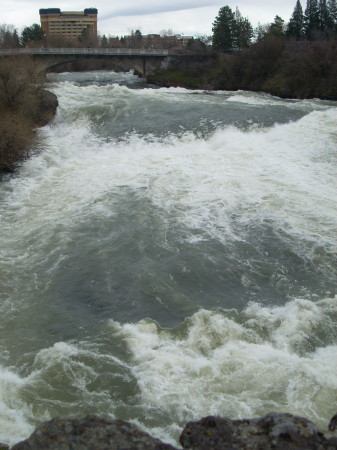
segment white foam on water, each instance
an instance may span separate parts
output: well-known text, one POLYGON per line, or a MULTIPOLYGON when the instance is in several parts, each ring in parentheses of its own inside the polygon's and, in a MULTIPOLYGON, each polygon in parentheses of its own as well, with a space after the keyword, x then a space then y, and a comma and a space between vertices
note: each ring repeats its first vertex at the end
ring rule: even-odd
MULTIPOLYGON (((115 213, 113 195, 126 188, 147 199, 169 218, 171 214, 191 232, 186 238, 191 243, 211 237, 226 243, 244 239, 232 226, 232 215, 236 215, 236 224, 273 222, 275 229, 290 235, 308 260, 319 245, 332 254, 336 249, 336 179, 335 174, 337 109, 324 105, 324 110, 312 112, 295 123, 245 131, 232 127, 220 128, 209 138, 199 138, 191 133, 163 137, 130 135, 123 140, 105 140, 91 131, 89 117, 78 114, 76 109, 87 108, 88 97, 108 105, 117 96, 126 103, 128 96, 166 96, 195 97, 176 90, 135 92, 122 86, 92 86, 85 88, 66 82, 59 85, 60 112, 54 123, 40 131, 45 150, 25 162, 19 173, 1 186, 0 222, 2 237, 0 248, 0 271, 5 287, 1 313, 2 321, 25 303, 25 286, 16 297, 13 290, 25 279, 25 272, 17 273, 17 267, 40 266, 72 238, 73 227, 84 219, 112 217, 115 213)), ((287 411, 306 416, 324 427, 335 410, 333 399, 337 390, 335 331, 336 298, 316 302, 296 298, 280 308, 251 303, 242 314, 201 310, 188 319, 184 327, 174 330, 163 330, 150 321, 122 325, 111 321, 111 333, 127 344, 132 362, 62 341, 37 353, 27 375, 12 367, 0 367, 0 428, 7 432, 0 439, 12 443, 28 435, 36 421, 48 419, 49 411, 77 411, 81 395, 89 406, 102 404, 102 410, 113 416, 116 403, 106 393, 90 391, 87 386, 98 376, 96 369, 104 361, 130 371, 136 377, 144 416, 148 408, 162 410, 171 419, 171 425, 153 427, 158 436, 173 435, 185 420, 213 413, 233 417, 250 417, 272 411, 287 411), (58 379, 55 374, 60 374, 60 386, 67 379, 67 398, 62 400, 61 391, 54 391, 58 379), (41 407, 29 405, 33 394, 41 397, 41 407), (50 399, 50 392, 57 392, 58 398, 50 399), (73 387, 78 397, 72 403, 73 387)), ((64 256, 62 250, 48 268, 51 277, 64 256)), ((26 282, 37 283, 37 277, 26 282)))
POLYGON ((72 344, 65 342, 56 342, 53 346, 40 350, 36 355, 29 367, 28 374, 20 375, 18 370, 14 368, 10 369, 0 366, 0 432, 1 442, 5 442, 11 445, 28 437, 39 423, 57 416, 67 417, 84 416, 90 413, 109 415, 113 418, 115 408, 122 404, 114 392, 116 380, 121 379, 130 384, 130 373, 132 377, 132 367, 114 355, 101 353, 95 344, 85 346, 72 344), (104 381, 99 382, 100 376, 104 381))
MULTIPOLYGON (((262 225, 271 221, 275 230, 279 230, 290 239, 295 252, 310 262, 321 247, 330 254, 336 253, 337 214, 335 198, 336 180, 333 161, 336 156, 336 130, 337 110, 333 108, 324 111, 314 111, 295 123, 279 125, 263 130, 242 131, 234 127, 220 129, 207 139, 198 138, 190 132, 180 136, 169 135, 164 138, 146 137, 131 134, 123 140, 106 142, 91 132, 87 118, 82 118, 72 123, 57 123, 42 130, 46 145, 43 152, 26 161, 19 174, 4 185, 1 207, 1 272, 9 281, 13 276, 13 269, 18 263, 39 264, 72 239, 72 229, 78 223, 93 216, 104 218, 114 216, 114 195, 126 188, 149 200, 169 219, 173 215, 175 223, 180 223, 189 231, 184 237, 191 245, 195 240, 214 239, 227 244, 246 238, 232 225, 246 227, 251 223, 262 225), (51 251, 48 257, 45 252, 46 244, 51 251)), ((62 262, 63 250, 54 262, 55 267, 62 262)), ((2 311, 6 316, 9 311, 4 301, 2 311)), ((171 218, 162 224, 169 228, 171 218)))
POLYGON ((315 110, 325 110, 332 106, 336 106, 336 102, 332 101, 323 101, 319 99, 294 100, 286 99, 282 99, 278 97, 268 94, 264 93, 254 93, 247 91, 238 91, 233 93, 225 100, 229 102, 239 103, 250 106, 259 106, 263 107, 268 106, 284 106, 291 109, 294 108, 309 112, 315 110))
POLYGON ((75 214, 106 192, 125 186, 135 190, 146 189, 145 194, 158 206, 167 209, 181 207, 181 219, 192 227, 204 229, 220 237, 228 223, 228 215, 235 211, 239 213, 243 222, 253 214, 261 219, 271 218, 279 222, 281 227, 289 228, 300 235, 304 234, 323 241, 330 239, 335 231, 335 195, 336 182, 333 167, 327 159, 333 151, 336 138, 333 134, 336 117, 336 109, 323 112, 314 112, 295 123, 276 126, 264 131, 258 130, 244 132, 232 127, 217 131, 207 140, 199 139, 188 133, 181 137, 169 136, 164 140, 149 140, 132 134, 123 142, 104 142, 90 133, 86 121, 74 124, 47 128, 43 131, 49 144, 44 153, 27 161, 19 176, 11 181, 12 191, 8 193, 9 215, 15 208, 17 216, 17 225, 21 229, 58 218, 65 218, 70 214, 75 214))
POLYGON ((122 359, 114 354, 114 345, 110 347, 112 353, 102 352, 99 344, 57 342, 53 346, 39 351, 30 366, 28 375, 19 375, 14 369, 0 368, 0 419, 1 439, 11 444, 29 436, 35 424, 57 415, 65 416, 84 415, 90 412, 116 417, 118 407, 125 407, 124 400, 115 395, 116 383, 112 377, 124 379, 127 387, 133 378, 137 384, 126 396, 135 395, 138 414, 129 418, 155 436, 173 443, 185 422, 210 414, 236 418, 260 416, 273 411, 287 412, 308 417, 324 430, 335 409, 333 399, 337 389, 336 329, 337 297, 314 302, 302 299, 293 300, 281 307, 267 307, 251 302, 243 312, 200 310, 175 329, 163 329, 151 320, 122 324, 110 319, 108 327, 112 341, 128 347, 122 359), (108 376, 101 386, 93 385, 101 376, 108 376), (159 423, 149 424, 154 417, 162 417, 159 423))
POLYGON ((18 441, 24 439, 31 434, 34 428, 32 424, 26 419, 33 414, 32 413, 31 408, 24 402, 20 398, 18 394, 21 388, 25 383, 25 379, 21 378, 14 372, 0 365, 0 432, 1 442, 5 442, 9 444, 13 444, 18 441))
POLYGON ((337 373, 336 344, 304 351, 309 334, 317 337, 318 326, 329 327, 331 332, 336 332, 333 316, 337 311, 336 298, 315 303, 296 299, 282 307, 270 308, 252 304, 236 319, 224 313, 201 310, 188 319, 184 330, 162 330, 153 322, 145 320, 135 324, 119 324, 111 321, 112 333, 118 333, 127 344, 133 357, 134 367, 144 405, 162 410, 181 424, 188 420, 211 414, 235 418, 259 416, 272 411, 283 411, 307 417, 325 429, 330 416, 335 410, 333 400, 337 387, 337 373), (302 347, 300 351, 294 351, 294 342, 298 346, 302 347))

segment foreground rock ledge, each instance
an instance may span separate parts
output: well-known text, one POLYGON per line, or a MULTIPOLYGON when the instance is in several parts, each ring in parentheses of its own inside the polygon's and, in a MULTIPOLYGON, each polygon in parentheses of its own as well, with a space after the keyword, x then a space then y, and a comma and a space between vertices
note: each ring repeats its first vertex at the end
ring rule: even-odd
MULTIPOLYGON (((311 422, 304 418, 286 414, 271 413, 262 418, 242 420, 233 420, 210 416, 195 422, 189 422, 185 427, 180 437, 180 442, 183 448, 188 448, 207 450, 217 449, 248 450, 287 450, 298 449, 305 450, 314 449, 321 450, 325 449, 332 450, 337 449, 337 437, 328 438, 311 422)), ((175 449, 171 445, 163 443, 140 430, 135 425, 119 420, 108 420, 93 416, 88 416, 82 419, 62 419, 56 418, 39 426, 28 439, 13 446, 11 450, 37 450, 41 449, 60 450, 163 450, 175 449)))

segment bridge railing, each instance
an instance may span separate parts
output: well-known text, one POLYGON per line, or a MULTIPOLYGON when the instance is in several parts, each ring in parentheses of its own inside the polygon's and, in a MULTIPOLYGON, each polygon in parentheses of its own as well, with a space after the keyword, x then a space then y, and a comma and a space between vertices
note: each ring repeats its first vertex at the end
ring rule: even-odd
POLYGON ((17 55, 22 54, 39 55, 108 55, 126 55, 135 56, 139 55, 150 56, 165 56, 169 55, 169 50, 165 49, 145 49, 111 48, 22 48, 18 49, 0 49, 0 55, 11 55, 9 54, 17 55))

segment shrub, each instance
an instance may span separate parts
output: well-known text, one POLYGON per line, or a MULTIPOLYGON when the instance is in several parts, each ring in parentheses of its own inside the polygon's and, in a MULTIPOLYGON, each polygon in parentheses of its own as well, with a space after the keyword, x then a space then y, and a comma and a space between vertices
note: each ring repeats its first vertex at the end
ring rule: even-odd
POLYGON ((45 96, 43 95, 44 79, 44 69, 42 65, 37 63, 30 57, 4 57, 0 58, 0 171, 13 171, 17 165, 28 156, 30 150, 33 146, 35 138, 34 127, 42 123, 41 110, 45 96))

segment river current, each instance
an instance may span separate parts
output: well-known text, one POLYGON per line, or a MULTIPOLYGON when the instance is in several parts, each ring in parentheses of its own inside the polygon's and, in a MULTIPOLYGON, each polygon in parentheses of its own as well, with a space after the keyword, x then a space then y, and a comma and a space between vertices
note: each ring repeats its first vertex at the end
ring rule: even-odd
POLYGON ((337 411, 336 300, 336 209, 337 103, 317 100, 282 100, 269 95, 246 92, 208 92, 146 86, 130 73, 92 72, 50 75, 49 86, 60 102, 55 121, 38 131, 40 142, 36 153, 13 175, 3 176, 0 185, 0 441, 12 444, 29 436, 37 424, 53 417, 80 417, 91 414, 131 421, 155 436, 174 445, 185 422, 211 414, 235 418, 253 417, 275 411, 306 416, 326 431, 328 419, 337 411))

